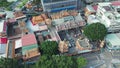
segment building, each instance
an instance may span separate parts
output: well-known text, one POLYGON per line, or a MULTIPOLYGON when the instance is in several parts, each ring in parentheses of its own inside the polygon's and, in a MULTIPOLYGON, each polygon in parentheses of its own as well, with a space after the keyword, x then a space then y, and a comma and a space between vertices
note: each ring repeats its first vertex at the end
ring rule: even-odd
POLYGON ((0 19, 5 19, 6 15, 5 13, 0 11, 0 19))
POLYGON ((34 34, 28 34, 23 36, 22 37, 22 38, 15 41, 15 56, 17 57, 21 55, 22 55, 22 57, 24 60, 35 57, 36 56, 40 55, 38 48, 37 40, 36 39, 34 34))
POLYGON ((6 15, 6 19, 10 18, 14 18, 15 16, 14 17, 14 12, 12 11, 5 11, 6 15))
POLYGON ((98 18, 99 20, 100 18, 100 22, 105 25, 108 30, 108 32, 115 32, 120 30, 120 14, 118 12, 114 11, 113 7, 112 9, 112 4, 109 2, 105 3, 98 3, 98 6, 96 14, 98 18))
POLYGON ((26 26, 26 22, 22 20, 23 21, 19 20, 21 21, 14 21, 10 23, 8 20, 7 27, 7 37, 10 39, 14 39, 22 37, 21 36, 29 33, 29 30, 26 26))
POLYGON ((64 30, 66 30, 74 28, 81 27, 87 24, 85 22, 83 19, 80 14, 80 13, 75 14, 77 13, 74 14, 76 15, 70 15, 63 17, 65 16, 61 17, 61 15, 56 15, 56 18, 55 16, 51 18, 53 19, 52 25, 55 26, 55 27, 58 32, 64 30))
POLYGON ((76 9, 77 7, 77 0, 41 0, 42 6, 43 6, 43 10, 49 12, 55 12, 63 10, 67 10, 76 9))
POLYGON ((96 12, 92 6, 93 5, 87 5, 84 10, 85 14, 84 13, 85 17, 86 21, 87 20, 89 15, 96 14, 96 12))
POLYGON ((15 17, 14 14, 14 12, 12 11, 8 11, 2 10, 4 11, 0 11, 0 17, 5 17, 6 19, 10 19, 15 17))
POLYGON ((85 12, 85 16, 87 16, 91 14, 95 14, 96 12, 92 6, 93 5, 87 5, 84 10, 85 12))
POLYGON ((32 24, 34 25, 44 22, 44 20, 41 15, 37 16, 33 16, 31 20, 32 24))
POLYGON ((120 13, 120 1, 114 1, 112 3, 111 1, 114 11, 115 9, 115 11, 120 13))
POLYGON ((89 15, 87 18, 87 24, 98 23, 100 23, 100 21, 97 17, 96 15, 89 15))
POLYGON ((12 14, 14 14, 14 18, 19 21, 20 20, 26 21, 25 20, 27 19, 25 13, 24 15, 22 11, 16 11, 12 14))
POLYGON ((113 34, 108 34, 105 38, 106 45, 109 50, 119 50, 120 48, 120 33, 117 33, 113 34))
POLYGON ((0 23, 0 37, 2 37, 6 36, 6 26, 7 28, 6 23, 4 20, 1 20, 0 23))
POLYGON ((115 1, 119 1, 117 0, 84 0, 84 2, 88 4, 95 3, 106 2, 115 1))
POLYGON ((58 50, 62 53, 68 52, 69 47, 68 49, 68 43, 64 41, 60 41, 58 47, 60 48, 58 50))
POLYGON ((6 37, 2 37, 1 39, 0 37, 0 59, 2 57, 6 57, 6 52, 7 42, 7 38, 6 37))
POLYGON ((82 39, 77 39, 75 44, 76 46, 77 51, 78 49, 78 54, 82 53, 91 52, 92 50, 92 46, 93 45, 89 44, 89 40, 86 38, 82 39))

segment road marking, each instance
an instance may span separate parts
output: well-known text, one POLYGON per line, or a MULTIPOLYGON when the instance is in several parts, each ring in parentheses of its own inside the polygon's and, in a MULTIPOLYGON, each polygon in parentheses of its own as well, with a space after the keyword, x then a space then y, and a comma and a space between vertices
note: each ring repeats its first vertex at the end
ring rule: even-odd
POLYGON ((96 55, 97 60, 99 60, 101 59, 97 56, 96 55))

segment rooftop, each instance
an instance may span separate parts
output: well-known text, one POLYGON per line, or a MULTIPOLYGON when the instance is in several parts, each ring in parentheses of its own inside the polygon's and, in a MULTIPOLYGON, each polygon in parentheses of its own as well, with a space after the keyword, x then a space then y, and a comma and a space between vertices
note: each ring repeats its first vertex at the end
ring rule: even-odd
POLYGON ((120 46, 120 33, 115 33, 117 34, 109 34, 106 36, 106 40, 107 40, 112 44, 110 45, 115 45, 120 46))
MULTIPOLYGON (((2 54, 5 54, 6 55, 6 48, 7 47, 6 44, 0 44, 0 57, 2 54)), ((0 58, 1 58, 1 57, 0 58)))
POLYGON ((42 15, 34 16, 33 16, 31 20, 33 25, 40 24, 38 23, 42 23, 47 19, 48 19, 47 15, 45 14, 40 14, 42 15))
POLYGON ((90 5, 87 5, 86 7, 88 11, 93 12, 95 12, 94 8, 90 5))
POLYGON ((88 24, 95 23, 97 23, 101 21, 94 15, 89 15, 88 18, 87 22, 88 24))
POLYGON ((57 19, 68 16, 77 16, 78 14, 79 13, 75 10, 73 10, 65 11, 67 10, 63 11, 51 14, 51 16, 52 20, 57 19))
POLYGON ((0 38, 0 44, 7 44, 7 38, 3 37, 5 38, 0 38))
POLYGON ((120 1, 114 1, 112 2, 111 2, 113 6, 120 6, 120 1))
POLYGON ((112 3, 108 2, 103 2, 105 3, 98 3, 99 6, 108 6, 112 3))
POLYGON ((43 22, 43 18, 39 15, 40 16, 36 16, 32 17, 32 21, 33 25, 43 22))
POLYGON ((22 36, 22 46, 26 46, 34 44, 37 44, 37 42, 34 34, 29 34, 22 36))
POLYGON ((93 8, 96 12, 97 11, 98 5, 94 5, 93 8))
POLYGON ((112 11, 111 7, 109 6, 103 6, 103 8, 107 11, 112 11))
POLYGON ((14 12, 12 11, 5 11, 6 15, 6 18, 14 18, 15 16, 14 17, 14 12))
POLYGON ((103 3, 98 3, 98 7, 99 5, 102 9, 101 10, 105 11, 103 12, 108 11, 112 11, 111 4, 110 2, 107 2, 103 3))
POLYGON ((22 11, 18 11, 14 12, 15 19, 16 18, 25 17, 25 16, 22 11))
POLYGON ((80 45, 81 46, 85 48, 91 48, 91 47, 87 39, 86 38, 82 40, 78 40, 78 41, 80 45))
POLYGON ((6 31, 6 24, 3 19, 1 22, 0 20, 0 32, 2 32, 6 31))
POLYGON ((19 39, 15 41, 15 49, 22 47, 22 41, 23 40, 19 39))

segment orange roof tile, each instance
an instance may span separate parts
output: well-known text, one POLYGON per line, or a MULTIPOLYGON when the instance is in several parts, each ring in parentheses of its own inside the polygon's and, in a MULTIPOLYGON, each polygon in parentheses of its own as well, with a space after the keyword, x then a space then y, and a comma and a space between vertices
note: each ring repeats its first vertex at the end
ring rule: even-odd
POLYGON ((17 18, 25 15, 23 13, 22 11, 17 11, 15 12, 14 13, 15 18, 17 18))
POLYGON ((44 20, 41 16, 41 15, 37 16, 32 17, 32 21, 33 25, 39 24, 40 23, 44 21, 44 20))

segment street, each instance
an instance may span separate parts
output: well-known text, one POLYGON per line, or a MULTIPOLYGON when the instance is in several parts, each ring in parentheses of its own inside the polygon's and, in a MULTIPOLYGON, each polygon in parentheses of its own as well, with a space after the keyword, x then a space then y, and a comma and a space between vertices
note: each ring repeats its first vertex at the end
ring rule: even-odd
POLYGON ((88 65, 83 68, 120 68, 118 64, 120 64, 120 53, 119 55, 120 52, 118 51, 114 51, 110 52, 107 50, 105 48, 103 52, 101 52, 99 51, 91 53, 92 52, 89 53, 77 55, 77 57, 81 56, 86 58, 88 63, 86 64, 88 65), (114 54, 114 55, 113 56, 113 54, 114 54), (115 67, 115 65, 116 65, 116 66, 115 67))

